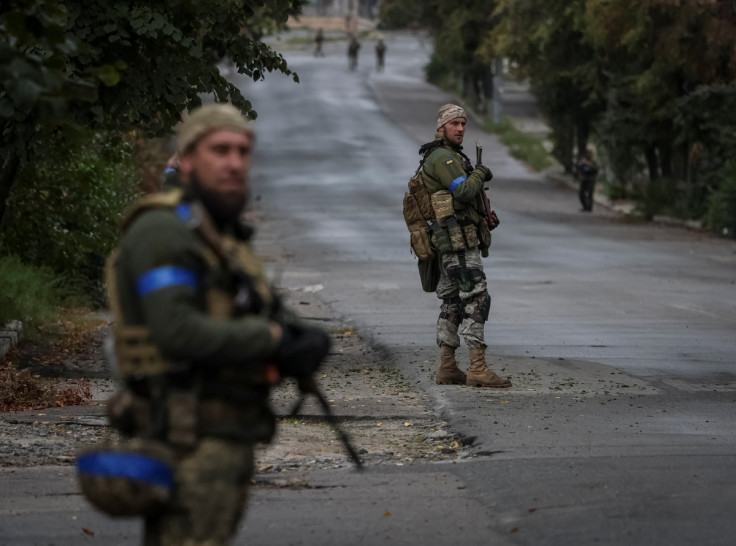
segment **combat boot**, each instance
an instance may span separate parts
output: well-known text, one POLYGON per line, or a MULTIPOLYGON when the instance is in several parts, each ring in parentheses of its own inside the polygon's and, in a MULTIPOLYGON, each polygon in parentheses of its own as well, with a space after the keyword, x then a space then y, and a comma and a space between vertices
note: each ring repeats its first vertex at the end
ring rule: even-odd
POLYGON ((455 348, 447 345, 441 345, 441 362, 440 367, 436 375, 436 384, 440 385, 459 384, 466 384, 466 374, 461 371, 457 366, 455 355, 455 348))
POLYGON ((470 364, 467 375, 466 385, 476 387, 505 388, 513 386, 509 380, 499 376, 489 369, 485 361, 485 349, 472 349, 469 351, 470 357, 470 364))

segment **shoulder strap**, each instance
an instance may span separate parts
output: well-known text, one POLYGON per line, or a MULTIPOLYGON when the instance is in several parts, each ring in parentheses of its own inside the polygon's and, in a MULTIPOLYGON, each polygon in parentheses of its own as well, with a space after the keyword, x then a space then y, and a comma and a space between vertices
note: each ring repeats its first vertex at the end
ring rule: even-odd
POLYGON ((181 203, 183 194, 182 189, 175 189, 170 191, 150 194, 143 197, 136 201, 125 213, 121 228, 125 231, 140 214, 148 210, 158 208, 174 208, 181 203))
POLYGON ((440 139, 438 139, 433 141, 423 144, 420 148, 418 152, 423 157, 420 161, 419 165, 415 172, 414 177, 416 177, 422 169, 425 162, 431 152, 438 148, 443 147, 443 141, 440 139))

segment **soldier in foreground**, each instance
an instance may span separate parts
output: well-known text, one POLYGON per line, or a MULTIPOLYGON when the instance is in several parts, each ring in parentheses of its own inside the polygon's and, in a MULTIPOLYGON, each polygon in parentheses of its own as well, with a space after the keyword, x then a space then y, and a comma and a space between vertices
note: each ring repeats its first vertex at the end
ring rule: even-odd
POLYGON ((492 222, 486 234, 484 229, 481 200, 484 184, 492 179, 490 168, 480 164, 473 168, 469 159, 462 151, 467 119, 464 109, 457 105, 447 104, 440 108, 437 116, 435 141, 425 145, 422 178, 431 198, 432 206, 437 220, 432 227, 432 243, 439 256, 440 278, 436 289, 437 297, 442 300, 441 309, 437 324, 437 343, 440 348, 440 367, 436 376, 436 384, 464 384, 477 387, 507 388, 511 386, 511 382, 490 370, 485 361, 484 325, 488 319, 491 303, 481 259, 481 251, 485 253, 490 245, 490 230, 498 226, 498 218, 491 212, 492 222), (470 364, 466 375, 459 369, 455 357, 455 352, 460 343, 460 335, 464 338, 470 352, 470 364))
POLYGON ((125 380, 128 395, 139 409, 133 422, 124 418, 125 408, 118 410, 117 427, 137 439, 161 444, 173 454, 174 496, 163 508, 145 519, 145 544, 151 546, 226 545, 234 535, 246 504, 246 490, 254 469, 254 442, 271 440, 276 423, 268 404, 269 387, 279 375, 309 379, 327 353, 329 340, 324 331, 298 324, 294 317, 281 306, 250 246, 253 230, 239 220, 248 197, 248 180, 254 136, 250 123, 233 106, 223 104, 206 106, 194 112, 182 125, 178 135, 180 189, 145 197, 129 211, 117 259, 113 256, 108 274, 112 308, 116 315, 116 350, 121 377, 125 380))

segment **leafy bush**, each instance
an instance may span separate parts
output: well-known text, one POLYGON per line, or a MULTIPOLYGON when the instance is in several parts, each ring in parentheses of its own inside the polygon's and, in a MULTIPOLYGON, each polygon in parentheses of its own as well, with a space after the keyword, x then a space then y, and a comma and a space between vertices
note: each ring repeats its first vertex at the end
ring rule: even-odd
POLYGON ((33 327, 54 319, 57 306, 63 301, 63 291, 55 274, 49 268, 29 266, 23 263, 18 256, 11 255, 0 257, 0 279, 2 279, 2 290, 0 290, 0 325, 4 324, 11 320, 20 320, 26 323, 26 331, 31 333, 35 331, 33 327))
POLYGON ((736 163, 731 163, 723 170, 723 178, 719 189, 710 194, 708 212, 706 217, 707 223, 711 229, 718 233, 732 238, 736 238, 736 163))
POLYGON ((26 171, 10 196, 1 240, 4 252, 18 255, 25 263, 49 268, 80 290, 95 297, 100 295, 101 279, 104 260, 117 240, 122 212, 137 193, 138 174, 130 146, 111 134, 97 133, 88 136, 84 142, 68 142, 58 139, 53 142, 47 155, 26 171))
POLYGON ((676 179, 668 178, 659 178, 657 179, 648 181, 636 186, 633 191, 633 196, 637 203, 637 209, 642 216, 650 221, 655 215, 663 215, 677 217, 684 217, 684 213, 678 206, 681 190, 676 179))

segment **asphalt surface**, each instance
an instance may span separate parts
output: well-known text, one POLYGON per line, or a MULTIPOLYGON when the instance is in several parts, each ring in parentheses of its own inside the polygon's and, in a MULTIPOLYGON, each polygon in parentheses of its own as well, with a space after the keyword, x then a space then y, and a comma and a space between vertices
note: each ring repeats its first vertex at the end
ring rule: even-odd
MULTIPOLYGON (((458 520, 465 512, 448 498, 446 512, 423 525, 438 530, 453 527, 472 543, 489 543, 490 532, 508 543, 727 544, 736 528, 731 512, 736 496, 736 425, 734 421, 736 336, 736 256, 734 244, 696 232, 623 221, 608 211, 581 214, 575 192, 553 185, 529 171, 471 121, 465 143, 471 152, 476 136, 484 143, 484 160, 496 174, 490 194, 501 220, 486 267, 493 304, 487 331, 490 359, 495 370, 511 377, 514 388, 501 392, 432 384, 438 354, 433 339, 439 300, 421 291, 401 212, 402 195, 418 160, 417 145, 432 139, 435 111, 450 98, 422 81, 422 66, 428 52, 407 35, 390 38, 386 73, 374 73, 370 45, 365 43, 358 73, 350 73, 340 50, 323 60, 293 53, 288 59, 302 79, 298 89, 275 78, 253 88, 254 103, 260 114, 256 190, 262 210, 282 216, 273 226, 301 269, 284 275, 284 282, 322 283, 326 300, 388 354, 405 376, 432 396, 436 409, 459 433, 476 436, 475 453, 491 454, 448 467, 466 488, 464 497, 481 505, 482 513, 472 530, 458 520)), ((397 536, 395 543, 424 544, 418 529, 397 536)))
MULTIPOLYGON (((371 43, 364 43, 358 71, 349 72, 343 43, 326 44, 326 59, 295 52, 286 56, 302 83, 273 75, 260 84, 241 82, 259 113, 253 192, 264 242, 290 257, 288 264, 273 269, 283 287, 316 290, 341 320, 355 326, 418 391, 428 394, 437 415, 459 434, 476 437, 471 449, 455 462, 378 467, 361 474, 344 470, 313 472, 307 488, 255 489, 237 544, 729 544, 736 530, 736 446, 734 361, 736 354, 736 256, 733 244, 697 232, 626 222, 604 210, 581 214, 576 194, 531 173, 471 121, 466 139, 469 149, 477 136, 484 142, 484 160, 496 174, 489 196, 501 219, 486 267, 493 304, 486 332, 492 368, 513 380, 515 386, 503 392, 433 384, 437 358, 433 332, 440 301, 422 292, 400 209, 406 184, 418 161, 417 146, 433 138, 435 110, 450 98, 423 82, 422 67, 429 52, 408 35, 389 36, 385 73, 374 72, 371 43)), ((4 492, 0 510, 0 538, 9 544, 73 544, 103 540, 111 544, 136 544, 137 522, 112 522, 90 511, 75 489, 69 467, 46 468, 3 475, 4 492), (94 537, 78 532, 81 527, 95 531, 94 537)))

